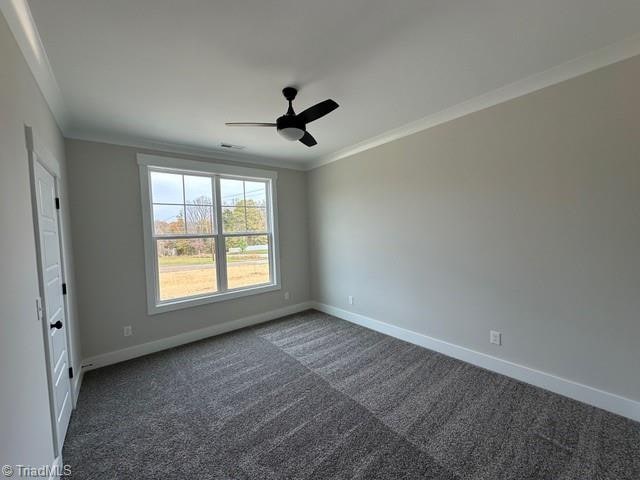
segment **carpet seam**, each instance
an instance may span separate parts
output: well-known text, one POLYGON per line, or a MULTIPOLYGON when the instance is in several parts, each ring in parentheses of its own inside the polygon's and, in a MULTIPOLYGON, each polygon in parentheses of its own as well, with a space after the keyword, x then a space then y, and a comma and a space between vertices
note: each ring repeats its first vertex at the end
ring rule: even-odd
POLYGON ((428 457, 441 468, 447 472, 463 480, 468 480, 468 479, 453 471, 448 467, 442 465, 440 461, 435 458, 428 452, 404 435, 398 432, 388 425, 368 408, 350 395, 335 387, 323 376, 319 373, 313 370, 295 357, 268 339, 258 334, 256 329, 252 329, 251 333, 261 340, 266 342, 292 359, 306 370, 321 380, 332 390, 349 399, 358 405, 371 415, 374 419, 390 432, 406 441, 428 457))

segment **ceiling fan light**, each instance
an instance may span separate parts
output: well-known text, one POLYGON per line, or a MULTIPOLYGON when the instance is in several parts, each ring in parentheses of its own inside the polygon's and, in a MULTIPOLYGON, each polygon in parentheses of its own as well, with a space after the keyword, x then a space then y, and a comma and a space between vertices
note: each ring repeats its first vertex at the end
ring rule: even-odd
POLYGON ((305 131, 299 128, 293 127, 287 127, 278 130, 278 133, 284 138, 290 141, 296 141, 301 139, 304 135, 305 131))

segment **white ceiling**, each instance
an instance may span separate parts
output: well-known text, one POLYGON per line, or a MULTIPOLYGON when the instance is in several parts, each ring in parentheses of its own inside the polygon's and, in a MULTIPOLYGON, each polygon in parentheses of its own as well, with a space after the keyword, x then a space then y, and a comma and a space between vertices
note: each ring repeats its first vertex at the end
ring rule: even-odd
POLYGON ((640 0, 380 0, 28 0, 68 113, 66 136, 127 142, 154 141, 216 151, 222 141, 246 147, 242 154, 298 165, 302 168, 362 141, 640 33, 640 0), (341 104, 339 109, 308 127, 319 143, 313 148, 281 139, 272 128, 225 128, 224 121, 273 121, 287 109, 280 89, 292 84, 301 88, 294 106, 298 111, 329 97, 341 104))

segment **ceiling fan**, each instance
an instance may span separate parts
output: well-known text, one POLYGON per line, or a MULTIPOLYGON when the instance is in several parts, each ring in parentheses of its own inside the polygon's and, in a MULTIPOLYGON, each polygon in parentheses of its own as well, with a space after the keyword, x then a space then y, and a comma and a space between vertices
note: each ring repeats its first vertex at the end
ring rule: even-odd
POLYGON ((324 116, 336 109, 339 105, 334 101, 329 99, 319 103, 298 114, 293 111, 292 102, 297 94, 297 89, 293 87, 286 87, 281 91, 289 103, 287 112, 278 118, 275 123, 245 122, 227 122, 226 126, 255 127, 276 127, 279 134, 286 139, 292 141, 298 140, 310 148, 318 143, 315 139, 306 129, 307 124, 324 116))

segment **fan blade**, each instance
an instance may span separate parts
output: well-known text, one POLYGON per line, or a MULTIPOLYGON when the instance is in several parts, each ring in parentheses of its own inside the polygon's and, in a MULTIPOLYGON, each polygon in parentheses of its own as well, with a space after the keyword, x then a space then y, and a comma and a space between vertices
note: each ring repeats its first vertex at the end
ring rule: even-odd
POLYGON ((313 106, 309 108, 298 114, 296 116, 306 124, 316 120, 326 115, 336 109, 339 105, 335 101, 328 99, 313 106))
POLYGON ((249 122, 228 122, 224 125, 230 126, 251 127, 275 127, 277 123, 271 123, 249 122))
POLYGON ((299 141, 309 147, 311 147, 317 144, 317 142, 313 136, 308 132, 307 131, 299 141))

